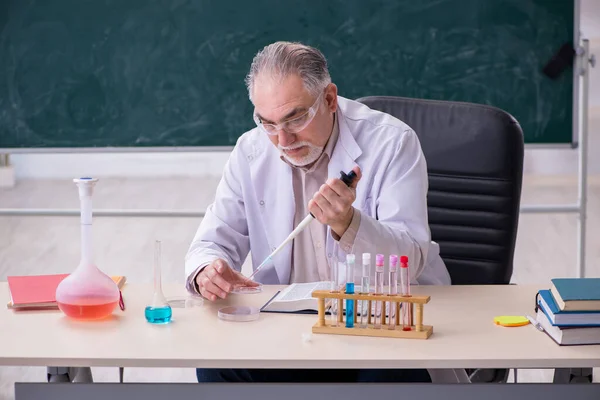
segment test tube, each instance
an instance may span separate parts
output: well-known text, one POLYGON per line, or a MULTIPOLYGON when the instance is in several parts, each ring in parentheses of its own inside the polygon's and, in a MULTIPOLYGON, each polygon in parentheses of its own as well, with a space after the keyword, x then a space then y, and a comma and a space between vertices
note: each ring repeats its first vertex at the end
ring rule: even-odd
MULTIPOLYGON (((355 285, 354 280, 354 274, 355 254, 347 254, 346 261, 346 294, 354 294, 354 289, 355 285)), ((350 299, 346 299, 346 327, 350 328, 354 327, 354 300, 350 299)))
MULTIPOLYGON (((398 295, 398 286, 397 282, 398 276, 397 266, 398 262, 398 255, 390 255, 389 260, 389 295, 398 295)), ((388 330, 394 330, 396 326, 396 303, 391 300, 388 304, 389 315, 389 319, 388 330)))
MULTIPOLYGON (((410 278, 408 262, 408 256, 400 256, 400 268, 401 286, 402 296, 410 297, 410 278)), ((402 303, 401 311, 403 330, 406 331, 411 331, 411 303, 402 303)))
MULTIPOLYGON (((331 285, 330 290, 333 294, 339 292, 339 278, 337 258, 334 257, 331 261, 330 259, 331 285)), ((338 325, 338 321, 337 312, 338 314, 337 305, 337 299, 331 299, 330 312, 330 326, 337 327, 338 325)))
MULTIPOLYGON (((371 253, 363 253, 362 258, 362 266, 361 292, 369 295, 370 289, 370 275, 371 253)), ((367 300, 362 300, 361 304, 360 319, 360 328, 367 328, 368 322, 368 315, 372 311, 368 309, 369 301, 367 300)))
MULTIPOLYGON (((382 295, 383 293, 384 269, 384 254, 376 254, 376 263, 375 286, 375 294, 382 295)), ((375 301, 375 306, 374 329, 381 329, 382 307, 382 301, 375 301)))

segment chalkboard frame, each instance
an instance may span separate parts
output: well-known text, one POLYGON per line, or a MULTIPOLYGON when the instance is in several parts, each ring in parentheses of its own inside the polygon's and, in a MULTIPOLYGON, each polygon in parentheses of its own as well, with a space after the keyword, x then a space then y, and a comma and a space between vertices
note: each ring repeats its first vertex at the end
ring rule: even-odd
MULTIPOLYGON (((189 152, 191 153, 198 152, 229 152, 234 148, 234 144, 227 146, 129 146, 115 147, 111 146, 95 147, 0 147, 0 154, 20 154, 49 153, 53 154, 64 153, 167 153, 189 152)), ((571 141, 560 143, 531 143, 525 142, 524 146, 529 149, 546 149, 550 148, 577 149, 580 141, 581 129, 579 118, 581 113, 580 94, 581 75, 579 71, 582 68, 579 61, 581 57, 575 56, 574 61, 573 68, 568 72, 572 74, 573 85, 572 98, 572 118, 571 141)), ((578 50, 581 46, 580 17, 581 8, 580 0, 573 0, 574 8, 573 18, 574 17, 573 47, 578 50)), ((376 96, 376 92, 368 95, 376 96)))

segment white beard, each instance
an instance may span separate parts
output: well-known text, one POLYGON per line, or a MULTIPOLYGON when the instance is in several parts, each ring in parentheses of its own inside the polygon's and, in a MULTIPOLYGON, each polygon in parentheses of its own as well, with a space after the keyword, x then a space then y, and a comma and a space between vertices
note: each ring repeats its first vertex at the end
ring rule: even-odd
POLYGON ((323 151, 324 147, 316 146, 314 144, 307 142, 297 142, 290 146, 284 147, 278 144, 278 148, 283 156, 287 160, 292 164, 299 167, 305 166, 310 164, 316 161, 319 157, 323 151), (309 150, 308 154, 300 159, 296 159, 289 156, 283 150, 290 150, 298 148, 304 146, 308 146, 309 150))

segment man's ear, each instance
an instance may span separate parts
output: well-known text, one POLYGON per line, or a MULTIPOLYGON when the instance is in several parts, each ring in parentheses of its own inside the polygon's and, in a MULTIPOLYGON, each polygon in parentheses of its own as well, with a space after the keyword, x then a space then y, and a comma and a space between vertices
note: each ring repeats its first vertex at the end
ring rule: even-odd
POLYGON ((336 112, 337 108, 337 87, 335 84, 331 83, 325 89, 325 102, 327 106, 328 111, 332 113, 336 112))

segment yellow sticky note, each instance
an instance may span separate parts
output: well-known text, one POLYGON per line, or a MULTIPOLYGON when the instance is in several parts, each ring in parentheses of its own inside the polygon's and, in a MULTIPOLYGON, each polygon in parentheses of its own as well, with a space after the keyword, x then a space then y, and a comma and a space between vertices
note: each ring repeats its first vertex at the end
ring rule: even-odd
POLYGON ((522 326, 526 325, 530 323, 527 317, 521 316, 499 316, 494 318, 494 323, 498 325, 509 327, 513 327, 522 326))

